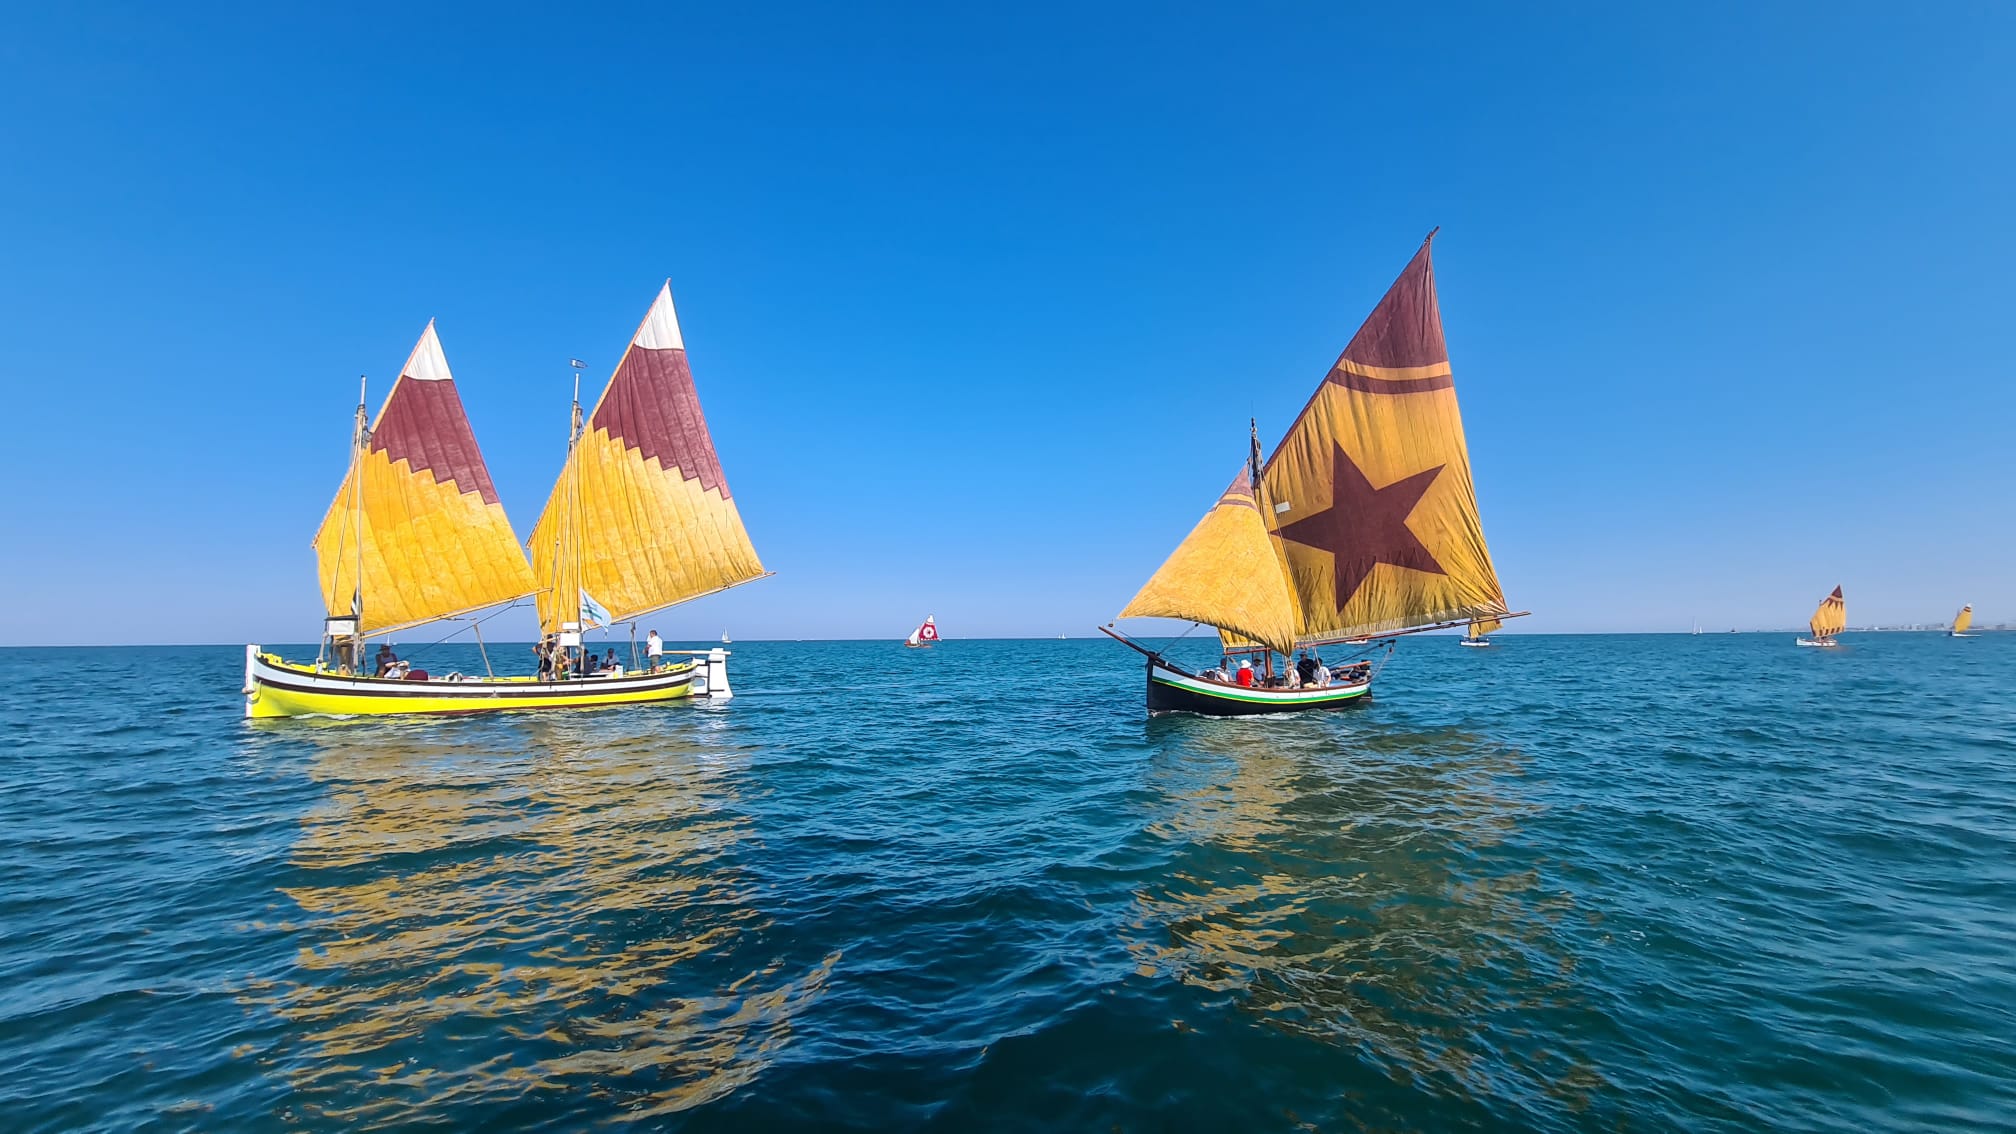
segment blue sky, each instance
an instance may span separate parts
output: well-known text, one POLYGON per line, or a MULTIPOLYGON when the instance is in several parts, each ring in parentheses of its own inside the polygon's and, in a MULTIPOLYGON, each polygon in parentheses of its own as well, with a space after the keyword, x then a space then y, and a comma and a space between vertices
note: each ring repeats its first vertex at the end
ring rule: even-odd
POLYGON ((1855 621, 1942 619, 1967 600, 1988 620, 2016 619, 2012 342, 2016 10, 2003 5, 1648 6, 672 6, 612 9, 356 6, 333 12, 133 5, 16 7, 0 60, 0 369, 14 422, 0 521, 1 643, 302 640, 319 627, 309 538, 342 473, 357 373, 383 392, 429 317, 437 326, 499 488, 522 537, 562 458, 570 355, 588 360, 598 389, 662 278, 672 277, 696 376, 733 489, 773 578, 659 617, 669 636, 895 636, 934 612, 949 636, 1083 634, 1113 614, 1215 497, 1242 453, 1248 416, 1276 438, 1428 228, 1438 225, 1437 278, 1488 533, 1509 597, 1535 632, 1794 625, 1838 582, 1855 621))

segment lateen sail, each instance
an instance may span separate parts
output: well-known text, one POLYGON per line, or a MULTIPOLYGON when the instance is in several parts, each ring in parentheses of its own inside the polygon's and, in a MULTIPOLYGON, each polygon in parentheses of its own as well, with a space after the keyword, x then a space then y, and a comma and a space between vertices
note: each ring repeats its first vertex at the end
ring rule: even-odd
POLYGON ((1971 626, 1973 619, 1971 604, 1963 606, 1953 619, 1952 633, 1958 634, 1966 632, 1971 626))
POLYGON ((765 575, 731 495, 697 398, 668 282, 651 305, 574 448, 530 540, 542 627, 577 619, 572 604, 558 600, 587 591, 619 622, 765 575))
POLYGON ((1475 639, 1484 637, 1495 632, 1502 627, 1502 621, 1496 618, 1471 623, 1466 633, 1468 638, 1475 639))
POLYGON ((1831 638, 1845 630, 1845 601, 1841 587, 1837 586, 1832 593, 1821 601, 1809 623, 1810 633, 1815 640, 1831 638))
POLYGON ((915 646, 939 640, 939 636, 935 623, 935 616, 927 616, 923 623, 913 630, 906 640, 908 645, 915 646))
POLYGON ((1121 612, 1120 617, 1169 617, 1199 622, 1291 654, 1295 648, 1297 621, 1295 605, 1255 496, 1248 467, 1244 466, 1219 499, 1121 612))
POLYGON ((1509 613, 1485 541, 1438 308, 1429 245, 1426 241, 1350 342, 1263 470, 1263 496, 1272 501, 1263 516, 1286 563, 1299 619, 1294 637, 1308 642, 1352 638, 1459 620, 1497 618, 1509 613))
POLYGON ((366 634, 386 632, 514 600, 534 592, 537 585, 503 509, 475 439, 431 320, 387 397, 362 451, 354 454, 352 465, 314 540, 322 589, 330 616, 349 614, 355 597, 361 597, 361 627, 366 634))

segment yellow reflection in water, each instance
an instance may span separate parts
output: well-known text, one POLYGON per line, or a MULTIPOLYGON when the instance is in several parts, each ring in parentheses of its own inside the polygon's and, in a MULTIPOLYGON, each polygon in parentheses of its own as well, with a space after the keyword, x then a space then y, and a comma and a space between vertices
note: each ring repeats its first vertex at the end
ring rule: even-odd
POLYGON ((288 1066, 306 1110, 345 1122, 451 1116, 467 1104, 523 1100, 567 1105, 594 1098, 627 1119, 685 1109, 727 1095, 756 1077, 790 1035, 792 1018, 824 988, 836 957, 789 976, 773 956, 752 965, 745 956, 769 922, 754 906, 740 862, 756 849, 738 799, 741 763, 706 741, 709 717, 660 711, 460 722, 330 722, 309 732, 317 751, 311 774, 326 787, 327 801, 306 819, 291 862, 301 879, 283 891, 308 916, 296 979, 265 989, 275 1011, 299 1032, 288 1066))
POLYGON ((1578 1107, 1601 1081, 1585 1060, 1564 1051, 1520 1053, 1504 1043, 1529 1021, 1574 1007, 1573 962, 1552 927, 1569 909, 1565 898, 1540 894, 1536 872, 1493 865, 1490 854, 1534 809, 1502 790, 1522 772, 1518 755, 1466 735, 1340 737, 1327 731, 1263 722, 1176 720, 1150 722, 1162 753, 1147 774, 1169 809, 1148 831, 1171 844, 1177 868, 1136 895, 1137 917, 1126 929, 1137 972, 1229 995, 1266 1025, 1352 1050, 1402 1082, 1433 1079, 1479 1093, 1496 1093, 1507 1072, 1578 1107))

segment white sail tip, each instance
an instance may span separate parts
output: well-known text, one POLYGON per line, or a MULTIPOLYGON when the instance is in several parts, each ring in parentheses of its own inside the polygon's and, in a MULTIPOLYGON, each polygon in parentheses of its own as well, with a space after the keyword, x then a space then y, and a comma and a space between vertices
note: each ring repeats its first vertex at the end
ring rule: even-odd
POLYGON ((653 350, 683 349, 683 339, 669 285, 668 279, 661 289, 633 340, 633 344, 644 349, 653 350))
POLYGON ((431 319, 402 370, 404 377, 426 381, 452 380, 452 375, 434 327, 434 323, 431 319))

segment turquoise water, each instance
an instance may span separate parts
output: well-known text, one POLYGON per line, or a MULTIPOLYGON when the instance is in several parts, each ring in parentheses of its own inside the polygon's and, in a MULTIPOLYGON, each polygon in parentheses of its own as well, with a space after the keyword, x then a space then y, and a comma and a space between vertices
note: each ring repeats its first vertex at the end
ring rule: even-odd
MULTIPOLYGON (((2016 1102, 2016 636, 1851 635, 1840 652, 1802 650, 1779 635, 1504 637, 1488 652, 1429 637, 1403 641, 1365 709, 1294 718, 1145 720, 1135 655, 1109 642, 737 643, 732 704, 421 721, 242 722, 239 648, 0 651, 0 1130, 398 1127, 969 1130, 2010 1129, 2016 1102)), ((424 663, 470 667, 474 656, 442 646, 424 663)))

